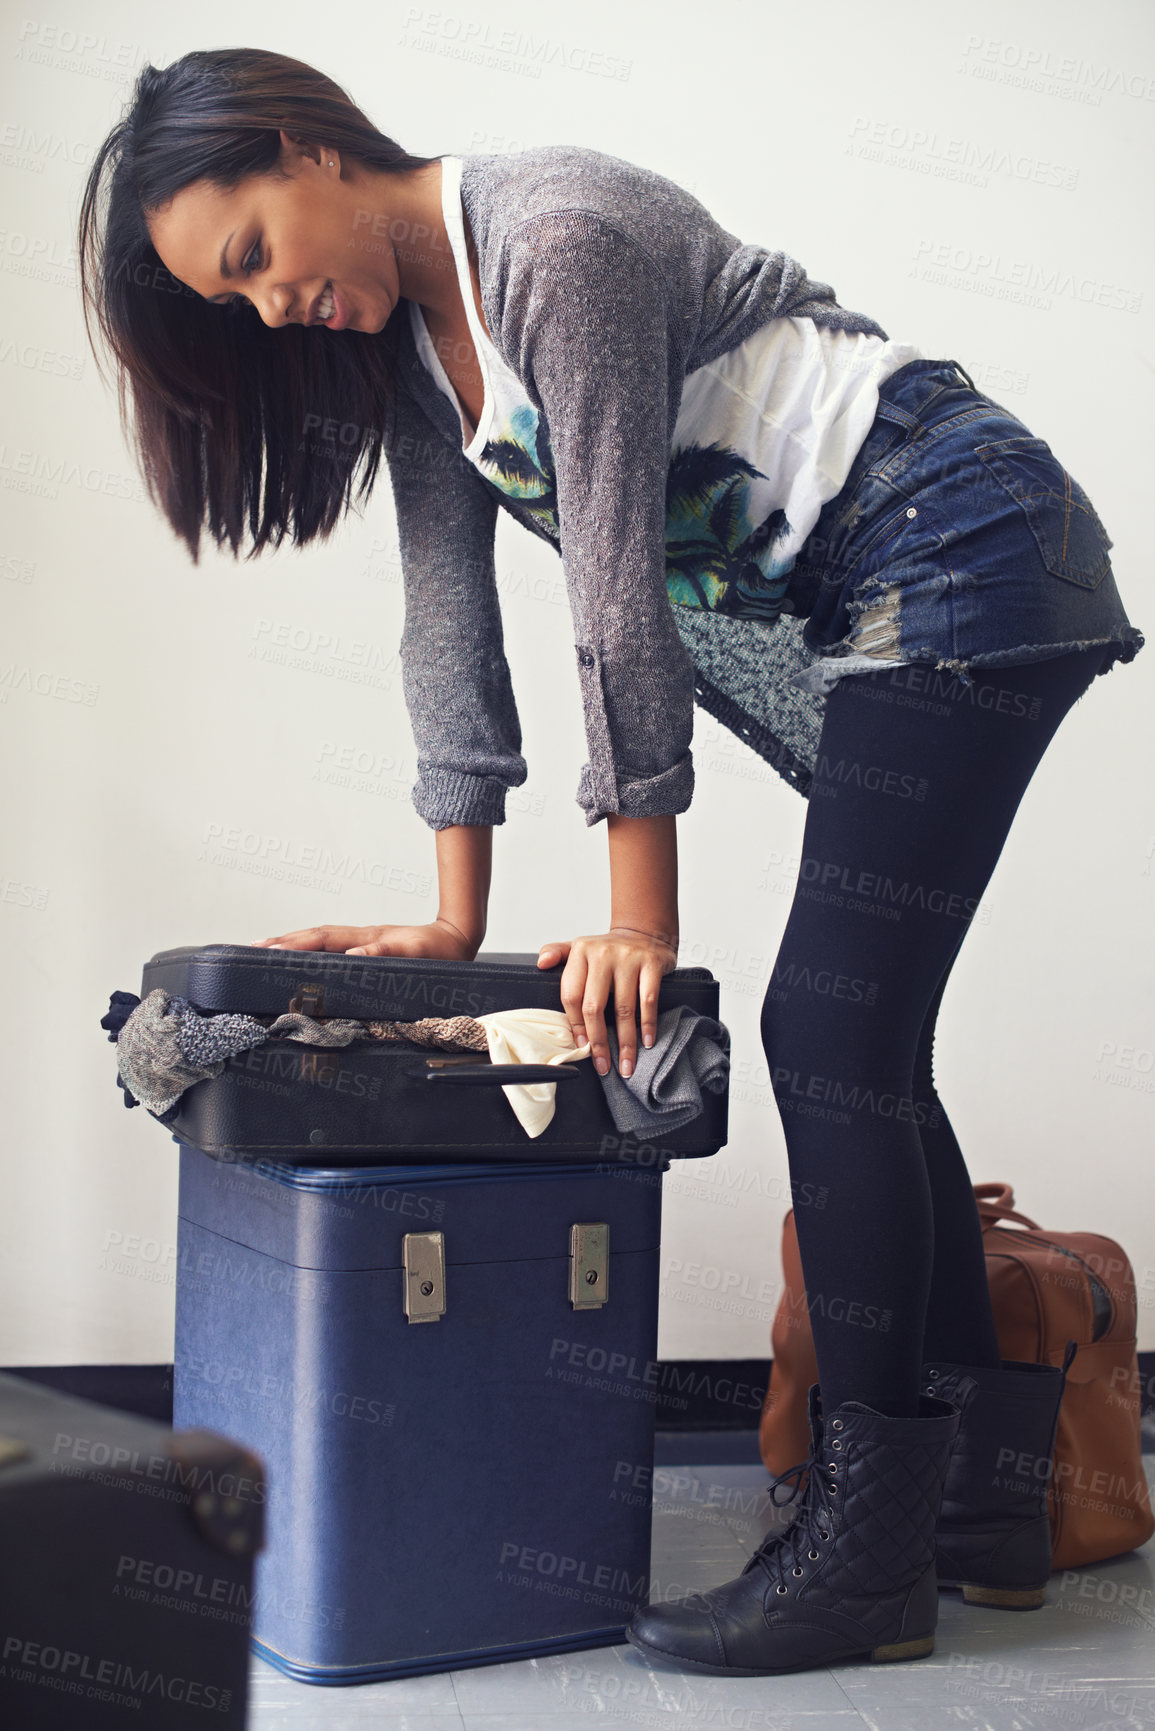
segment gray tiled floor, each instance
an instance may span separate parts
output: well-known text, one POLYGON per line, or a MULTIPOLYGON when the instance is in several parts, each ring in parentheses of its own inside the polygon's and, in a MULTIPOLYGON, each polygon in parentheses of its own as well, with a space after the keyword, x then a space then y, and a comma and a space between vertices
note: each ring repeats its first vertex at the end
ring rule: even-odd
MULTIPOLYGON (((600 1725, 719 1727, 728 1731, 937 1731, 939 1727, 966 1727, 973 1731, 1155 1731, 1155 1539, 1140 1550, 1090 1570, 1053 1574, 1045 1608, 1022 1615, 964 1606, 957 1594, 942 1594, 935 1654, 921 1661, 888 1665, 856 1664, 759 1679, 711 1678, 650 1666, 627 1645, 345 1689, 296 1684, 254 1659, 252 1731, 581 1731, 600 1725)), ((731 1578, 770 1525, 785 1520, 788 1511, 772 1512, 764 1492, 768 1478, 758 1466, 662 1468, 655 1472, 653 1575, 659 1581, 703 1589, 731 1578)), ((1155 1478, 1155 1456, 1143 1457, 1150 1482, 1155 1478)))

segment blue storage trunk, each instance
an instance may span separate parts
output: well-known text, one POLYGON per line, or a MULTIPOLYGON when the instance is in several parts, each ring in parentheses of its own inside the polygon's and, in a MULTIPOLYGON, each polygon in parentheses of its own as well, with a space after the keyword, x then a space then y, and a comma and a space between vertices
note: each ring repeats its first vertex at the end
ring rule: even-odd
POLYGON ((174 1423, 220 1430, 259 1452, 267 1466, 267 1547, 258 1560, 253 1628, 256 1651, 292 1677, 318 1683, 356 1683, 614 1643, 649 1592, 650 1506, 637 1492, 653 1463, 662 1158, 649 1165, 550 1164, 317 1168, 226 1163, 181 1143, 174 1423))

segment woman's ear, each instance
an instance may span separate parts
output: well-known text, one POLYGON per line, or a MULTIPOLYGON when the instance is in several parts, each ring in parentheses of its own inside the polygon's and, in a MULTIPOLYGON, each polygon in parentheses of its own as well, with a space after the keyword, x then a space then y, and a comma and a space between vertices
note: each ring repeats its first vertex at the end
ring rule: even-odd
POLYGON ((280 161, 282 171, 291 174, 296 172, 307 162, 328 169, 328 163, 332 161, 334 179, 339 174, 340 162, 337 151, 290 134, 282 127, 279 131, 282 147, 280 161))

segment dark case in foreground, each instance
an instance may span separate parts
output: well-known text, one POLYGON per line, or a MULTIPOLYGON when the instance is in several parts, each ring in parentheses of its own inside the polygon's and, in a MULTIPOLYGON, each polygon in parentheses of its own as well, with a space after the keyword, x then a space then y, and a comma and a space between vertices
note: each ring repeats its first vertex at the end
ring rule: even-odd
POLYGON ((245 1726, 254 1556, 262 1541, 265 1488, 261 1461, 220 1435, 178 1432, 45 1388, 18 1376, 0 1374, 0 1723, 14 1731, 123 1731, 123 1727, 245 1726))
MULTIPOLYGON (((365 1039, 337 1049, 272 1038, 229 1059, 221 1075, 193 1084, 162 1120, 178 1141, 219 1157, 263 1157, 289 1165, 457 1162, 655 1161, 714 1154, 727 1141, 727 1093, 703 1092, 703 1112, 687 1125, 646 1144, 617 1130, 591 1061, 552 1067, 492 1064, 484 1053, 473 1061, 410 1044, 365 1039), (541 1136, 530 1139, 501 1090, 503 1084, 557 1079, 556 1114, 541 1136)), ((560 1009, 561 967, 541 971, 532 955, 479 954, 471 963, 210 944, 159 951, 143 968, 140 997, 160 986, 207 1014, 231 1011, 271 1017, 293 1008, 319 1016, 411 1021, 525 1007, 560 1009)), ((661 981, 658 1013, 681 1004, 717 1019, 719 983, 705 967, 676 968, 661 981)))
POLYGON ((656 1356, 662 1170, 664 1166, 543 1163, 313 1169, 230 1163, 181 1147, 174 1414, 177 1424, 222 1427, 266 1459, 269 1479, 268 1544, 258 1563, 256 1651, 293 1677, 316 1683, 357 1683, 620 1642, 633 1609, 648 1600, 654 1413, 662 1372, 656 1356))

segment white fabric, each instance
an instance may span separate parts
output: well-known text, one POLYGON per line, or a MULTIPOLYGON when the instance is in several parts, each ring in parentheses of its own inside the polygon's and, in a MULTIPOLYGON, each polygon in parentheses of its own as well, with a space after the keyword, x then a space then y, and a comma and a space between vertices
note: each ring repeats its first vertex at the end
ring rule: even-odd
MULTIPOLYGON (((756 558, 768 584, 790 571, 824 504, 840 491, 876 414, 880 384, 909 361, 926 357, 911 343, 829 329, 804 316, 771 319, 740 344, 686 375, 670 456, 688 446, 720 446, 758 471, 753 477, 737 472, 744 526, 751 529, 781 509, 786 523, 756 558)), ((542 488, 539 475, 510 473, 501 462, 483 458, 486 445, 511 440, 538 457, 538 414, 518 378, 485 333, 475 304, 462 216, 460 157, 442 158, 442 206, 466 314, 484 384, 484 402, 478 426, 473 429, 433 345, 418 305, 408 302, 417 352, 460 416, 465 458, 510 497, 531 505, 542 488)), ((696 504, 684 516, 667 516, 667 546, 702 539, 701 506, 696 504)), ((703 605, 683 575, 670 573, 670 599, 684 605, 703 605)), ((700 579, 712 605, 717 579, 705 570, 700 579)), ((557 536, 553 512, 542 510, 543 526, 557 536)))
POLYGON ((770 580, 789 571, 826 502, 840 491, 877 412, 879 385, 902 366, 923 355, 912 344, 827 329, 806 318, 780 318, 769 321, 738 346, 686 376, 671 451, 690 445, 722 444, 746 458, 761 474, 750 478, 743 503, 748 519, 759 524, 776 508, 783 509, 789 528, 774 544, 772 561, 761 568, 770 580))
MULTIPOLYGON (((496 1064, 558 1064, 591 1057, 590 1044, 575 1045, 567 1017, 563 1012, 531 1008, 518 1008, 495 1012, 474 1018, 485 1028, 491 1061, 496 1064)), ((531 1138, 539 1136, 551 1121, 555 1110, 556 1084, 541 1082, 529 1084, 506 1084, 502 1089, 519 1120, 531 1138)))

